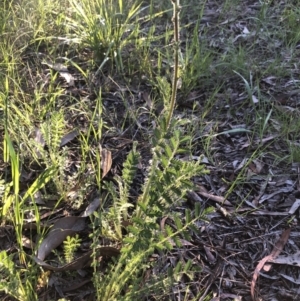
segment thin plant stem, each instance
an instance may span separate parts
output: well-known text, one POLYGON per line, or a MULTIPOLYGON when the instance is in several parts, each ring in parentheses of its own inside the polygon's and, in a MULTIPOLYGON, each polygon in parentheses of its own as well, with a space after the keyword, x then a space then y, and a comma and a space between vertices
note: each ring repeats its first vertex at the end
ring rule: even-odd
POLYGON ((179 0, 171 0, 171 1, 173 5, 173 16, 172 20, 174 28, 174 68, 172 84, 172 92, 171 96, 169 113, 167 119, 167 128, 170 128, 169 127, 176 103, 177 93, 177 88, 179 76, 179 56, 180 38, 180 34, 179 15, 181 8, 179 4, 179 0))

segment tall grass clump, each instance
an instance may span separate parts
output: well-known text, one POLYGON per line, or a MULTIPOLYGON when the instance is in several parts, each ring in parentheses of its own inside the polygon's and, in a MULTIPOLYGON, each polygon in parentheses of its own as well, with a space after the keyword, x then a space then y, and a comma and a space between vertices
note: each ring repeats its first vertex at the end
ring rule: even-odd
POLYGON ((134 1, 97 0, 91 1, 85 0, 81 1, 71 0, 71 5, 73 9, 71 16, 66 18, 67 25, 70 29, 70 38, 82 47, 89 47, 93 52, 96 63, 101 69, 108 60, 112 60, 120 71, 123 71, 122 50, 125 46, 135 35, 138 27, 138 23, 134 22, 138 16, 141 3, 134 1))

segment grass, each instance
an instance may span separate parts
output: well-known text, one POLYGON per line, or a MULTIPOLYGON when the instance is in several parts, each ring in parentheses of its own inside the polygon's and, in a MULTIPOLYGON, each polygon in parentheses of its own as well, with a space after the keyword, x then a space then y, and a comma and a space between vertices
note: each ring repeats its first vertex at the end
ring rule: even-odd
POLYGON ((182 0, 179 7, 177 1, 124 1, 100 0, 28 1, 24 4, 16 1, 5 1, 0 10, 0 119, 2 161, 0 165, 1 227, 7 234, 0 255, 0 296, 9 300, 56 300, 68 296, 62 291, 56 292, 52 284, 56 273, 71 280, 77 277, 67 269, 52 272, 34 258, 53 223, 52 218, 60 219, 64 216, 79 216, 96 196, 102 200, 86 219, 86 229, 72 232, 49 257, 59 265, 68 265, 88 249, 92 251, 92 262, 88 268, 92 281, 85 290, 94 289, 85 300, 172 300, 180 296, 184 300, 198 300, 206 287, 196 290, 194 284, 201 267, 194 259, 178 258, 171 263, 167 255, 182 249, 183 242, 192 242, 199 231, 196 225, 205 220, 212 209, 185 205, 187 192, 193 190, 199 178, 206 178, 207 171, 201 163, 203 159, 217 170, 235 169, 231 177, 223 176, 218 184, 213 178, 209 184, 239 209, 251 195, 253 162, 262 162, 283 173, 289 173, 287 166, 299 161, 297 109, 292 105, 285 107, 272 101, 286 85, 290 91, 298 88, 296 64, 298 55, 299 33, 298 25, 299 9, 290 2, 283 10, 273 1, 263 1, 254 8, 248 3, 226 1, 217 8, 215 3, 182 0), (115 251, 103 256, 101 248, 108 246, 115 251), (166 218, 170 221, 164 226, 156 222, 166 218), (57 210, 63 210, 63 215, 56 215, 57 210), (6 244, 9 235, 11 246, 6 244))

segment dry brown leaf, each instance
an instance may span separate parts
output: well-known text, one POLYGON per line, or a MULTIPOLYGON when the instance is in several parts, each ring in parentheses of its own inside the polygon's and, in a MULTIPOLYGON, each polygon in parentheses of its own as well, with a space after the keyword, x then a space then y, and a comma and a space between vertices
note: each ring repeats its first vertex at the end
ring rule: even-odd
POLYGON ((280 273, 281 276, 286 279, 293 283, 298 284, 296 285, 300 285, 300 278, 296 279, 293 277, 286 275, 282 273, 280 273))
MULTIPOLYGON (((270 211, 262 210, 259 210, 255 211, 249 213, 252 215, 269 216, 285 216, 289 215, 288 212, 280 212, 270 211)), ((250 211, 250 208, 247 209, 250 211)))
POLYGON ((264 167, 264 163, 259 160, 255 159, 251 162, 253 164, 252 167, 253 168, 252 171, 257 174, 260 174, 262 170, 264 167))
POLYGON ((204 250, 206 254, 207 258, 210 263, 212 263, 216 262, 216 258, 212 253, 209 247, 208 247, 204 245, 203 248, 204 246, 204 250))
POLYGON ((234 294, 224 293, 223 292, 220 296, 220 300, 224 300, 228 298, 232 299, 234 301, 242 301, 242 297, 234 294))
POLYGON ((82 214, 81 217, 86 217, 90 215, 99 207, 101 202, 99 197, 96 198, 90 203, 82 214))
POLYGON ((277 77, 273 76, 268 76, 270 77, 263 78, 262 81, 272 86, 276 85, 276 83, 277 77))
POLYGON ((90 261, 92 253, 92 251, 88 251, 81 256, 77 258, 73 261, 72 262, 65 265, 59 266, 53 266, 36 257, 33 257, 33 258, 37 264, 49 270, 56 271, 64 271, 77 270, 81 269, 90 261))
POLYGON ((259 102, 259 99, 254 95, 252 95, 252 102, 255 104, 259 102))
POLYGON ((153 103, 148 93, 147 92, 143 92, 142 95, 143 98, 150 110, 153 108, 153 103))
MULTIPOLYGON (((50 216, 51 215, 53 215, 63 210, 63 208, 61 208, 47 212, 43 214, 39 217, 40 220, 44 219, 50 216)), ((27 226, 29 223, 32 223, 36 221, 36 217, 32 217, 34 218, 25 219, 23 220, 27 223, 22 226, 26 229, 28 229, 27 226)), ((30 229, 32 229, 31 227, 30 225, 30 229)))
POLYGON ((295 213, 298 209, 300 206, 300 199, 296 199, 292 206, 291 207, 289 211, 289 215, 290 213, 291 215, 295 213))
POLYGON ((269 200, 275 196, 276 195, 282 193, 288 193, 293 191, 295 189, 292 187, 285 187, 281 188, 274 192, 270 194, 266 194, 261 197, 259 201, 259 204, 262 204, 264 201, 269 200))
POLYGON ((111 152, 106 149, 102 149, 101 145, 100 147, 101 153, 101 164, 102 174, 102 178, 104 178, 111 168, 112 164, 112 157, 111 152))
POLYGON ((74 77, 68 72, 59 72, 59 73, 66 81, 68 85, 68 86, 72 87, 70 86, 74 86, 75 82, 74 84, 74 77))
POLYGON ((32 240, 27 237, 23 235, 21 240, 22 242, 22 246, 29 249, 33 249, 35 246, 35 244, 32 240))
POLYGON ((32 134, 35 143, 35 147, 34 150, 33 150, 38 158, 41 158, 42 156, 40 150, 43 149, 46 143, 43 137, 43 135, 40 129, 39 128, 35 128, 32 134))
POLYGON ((251 141, 244 144, 240 147, 241 150, 247 147, 251 146, 253 147, 257 145, 262 144, 266 142, 270 141, 276 138, 278 136, 276 135, 271 135, 271 136, 264 138, 260 140, 260 139, 255 141, 251 141))
POLYGON ((83 230, 85 226, 85 217, 69 216, 71 217, 65 217, 55 222, 53 226, 48 234, 42 242, 38 250, 37 255, 38 259, 43 261, 51 252, 54 249, 58 246, 65 240, 67 236, 73 235, 78 232, 83 230))
MULTIPOLYGON (((81 256, 77 258, 73 261, 72 262, 65 265, 59 266, 53 266, 45 262, 37 257, 33 256, 33 258, 37 264, 49 270, 56 271, 63 271, 78 270, 83 268, 90 263, 93 251, 92 250, 85 253, 81 256)), ((118 249, 114 247, 106 246, 102 246, 104 247, 99 247, 97 250, 97 256, 115 257, 119 255, 120 253, 119 249, 118 249)))
POLYGON ((61 147, 65 145, 71 141, 80 134, 79 133, 77 130, 75 130, 68 133, 69 134, 64 135, 62 139, 61 138, 60 147, 61 147))
POLYGON ((280 238, 276 243, 271 253, 267 256, 262 259, 258 264, 254 272, 251 284, 251 296, 253 301, 254 301, 258 300, 255 295, 255 288, 256 282, 259 276, 260 270, 264 267, 265 263, 273 260, 280 254, 288 239, 291 231, 291 228, 289 228, 284 231, 283 232, 280 238))
POLYGON ((207 193, 203 191, 197 191, 197 193, 203 196, 209 198, 207 199, 212 200, 216 202, 230 206, 232 206, 232 204, 227 200, 223 197, 218 196, 207 193))
POLYGON ((300 251, 299 251, 294 254, 287 256, 279 256, 276 258, 268 260, 268 262, 273 263, 279 264, 283 264, 300 267, 300 251))
POLYGON ((58 72, 59 72, 60 76, 61 76, 65 79, 69 86, 74 86, 74 78, 68 71, 68 70, 67 66, 66 66, 61 63, 53 63, 49 61, 45 61, 41 64, 44 64, 48 66, 50 68, 58 72))
POLYGON ((49 61, 45 61, 41 63, 45 65, 46 65, 50 68, 58 72, 68 72, 68 70, 67 66, 66 66, 61 63, 53 63, 49 61))

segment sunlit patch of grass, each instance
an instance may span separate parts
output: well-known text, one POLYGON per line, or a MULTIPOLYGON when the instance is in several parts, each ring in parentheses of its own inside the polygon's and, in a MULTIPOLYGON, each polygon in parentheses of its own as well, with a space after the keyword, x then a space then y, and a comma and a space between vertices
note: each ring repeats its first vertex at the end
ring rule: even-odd
POLYGON ((137 2, 125 2, 121 1, 117 2, 110 0, 97 0, 95 1, 82 1, 79 3, 76 1, 70 1, 73 12, 70 17, 66 17, 66 26, 70 28, 70 38, 73 42, 77 43, 82 47, 89 47, 93 51, 95 60, 98 66, 103 66, 104 62, 108 60, 113 60, 119 70, 124 71, 123 68, 122 50, 128 41, 134 37, 138 28, 138 23, 134 22, 139 14, 140 8, 140 4, 137 2))

